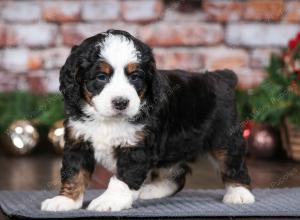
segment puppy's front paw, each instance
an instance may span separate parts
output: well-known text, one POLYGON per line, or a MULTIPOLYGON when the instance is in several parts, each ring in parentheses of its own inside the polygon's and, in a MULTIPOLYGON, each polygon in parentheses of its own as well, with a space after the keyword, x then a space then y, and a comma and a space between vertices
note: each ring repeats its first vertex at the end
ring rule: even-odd
POLYGON ((56 196, 50 199, 46 199, 46 200, 42 202, 41 206, 41 210, 46 211, 67 211, 79 209, 82 207, 83 198, 80 198, 77 200, 76 201, 70 198, 65 196, 59 195, 60 196, 56 196))
POLYGON ((120 211, 122 210, 131 208, 132 204, 132 200, 130 197, 126 197, 118 196, 114 194, 106 193, 104 193, 99 197, 93 200, 89 205, 87 209, 93 211, 120 211))
POLYGON ((233 187, 231 186, 227 188, 227 191, 223 199, 223 202, 229 204, 248 204, 253 203, 255 202, 255 198, 253 194, 246 188, 242 186, 233 187))

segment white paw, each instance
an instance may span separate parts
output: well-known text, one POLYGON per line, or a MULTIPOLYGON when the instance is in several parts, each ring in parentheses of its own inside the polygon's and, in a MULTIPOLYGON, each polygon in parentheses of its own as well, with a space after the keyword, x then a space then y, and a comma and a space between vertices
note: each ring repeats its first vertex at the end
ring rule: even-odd
POLYGON ((106 192, 100 196, 92 201, 89 205, 87 209, 92 211, 120 211, 122 210, 131 208, 132 204, 132 199, 133 198, 129 197, 120 196, 106 192))
POLYGON ((167 180, 163 180, 161 181, 155 182, 148 184, 145 185, 141 187, 139 198, 142 199, 146 200, 147 199, 153 199, 166 197, 171 195, 177 190, 178 186, 174 183, 171 181, 167 180))
POLYGON ((229 204, 248 204, 253 203, 255 202, 255 198, 253 194, 246 188, 242 186, 232 187, 234 186, 229 186, 227 189, 227 191, 223 199, 223 202, 229 204))
POLYGON ((65 196, 59 195, 59 196, 52 197, 54 198, 44 200, 41 205, 41 210, 44 211, 67 211, 79 209, 82 207, 83 197, 84 196, 79 196, 81 197, 77 200, 76 201, 70 198, 65 196))

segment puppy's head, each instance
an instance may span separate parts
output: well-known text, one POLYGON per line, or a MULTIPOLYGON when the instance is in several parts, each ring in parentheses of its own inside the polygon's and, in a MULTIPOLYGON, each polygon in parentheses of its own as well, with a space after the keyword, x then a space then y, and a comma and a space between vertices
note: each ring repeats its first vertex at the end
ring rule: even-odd
POLYGON ((111 30, 94 36, 84 41, 81 45, 74 47, 64 66, 61 71, 60 78, 60 87, 65 99, 67 114, 74 116, 83 114, 95 118, 132 118, 138 114, 142 106, 146 101, 147 96, 151 93, 152 81, 156 71, 155 64, 152 52, 149 47, 126 32, 117 30, 111 30))

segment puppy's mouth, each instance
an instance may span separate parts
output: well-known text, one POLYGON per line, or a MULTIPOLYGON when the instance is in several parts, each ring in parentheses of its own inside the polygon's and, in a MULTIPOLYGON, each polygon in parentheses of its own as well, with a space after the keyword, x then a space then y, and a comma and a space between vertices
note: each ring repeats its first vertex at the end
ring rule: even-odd
POLYGON ((115 109, 115 113, 111 116, 114 117, 126 117, 127 116, 128 117, 126 113, 127 112, 116 110, 115 109))
POLYGON ((125 119, 130 117, 127 113, 127 111, 125 110, 115 110, 115 108, 111 114, 106 116, 107 118, 114 119, 125 119))

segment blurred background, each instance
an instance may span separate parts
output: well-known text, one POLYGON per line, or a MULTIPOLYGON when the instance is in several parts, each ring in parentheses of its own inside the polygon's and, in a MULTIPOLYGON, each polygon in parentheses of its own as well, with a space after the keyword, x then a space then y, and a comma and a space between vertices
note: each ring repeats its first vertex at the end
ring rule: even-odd
MULTIPOLYGON (((244 130, 244 138, 249 142, 248 157, 249 170, 253 180, 253 187, 279 187, 300 186, 300 98, 300 55, 298 44, 300 40, 300 0, 240 0, 233 1, 211 0, 69 0, 38 1, 30 0, 1 0, 0 5, 0 130, 1 134, 0 157, 0 189, 22 190, 29 189, 56 189, 59 185, 59 173, 61 157, 63 129, 61 120, 63 116, 62 99, 58 92, 58 83, 59 69, 64 63, 72 46, 80 43, 83 39, 111 28, 125 30, 153 47, 158 68, 167 69, 184 69, 198 72, 226 68, 233 69, 238 75, 237 101, 242 120, 241 126, 244 130)), ((187 182, 187 188, 221 188, 222 184, 218 175, 213 172, 207 160, 203 157, 195 166, 199 167, 187 182)), ((98 166, 91 187, 99 188, 104 187, 110 174, 98 166)))

